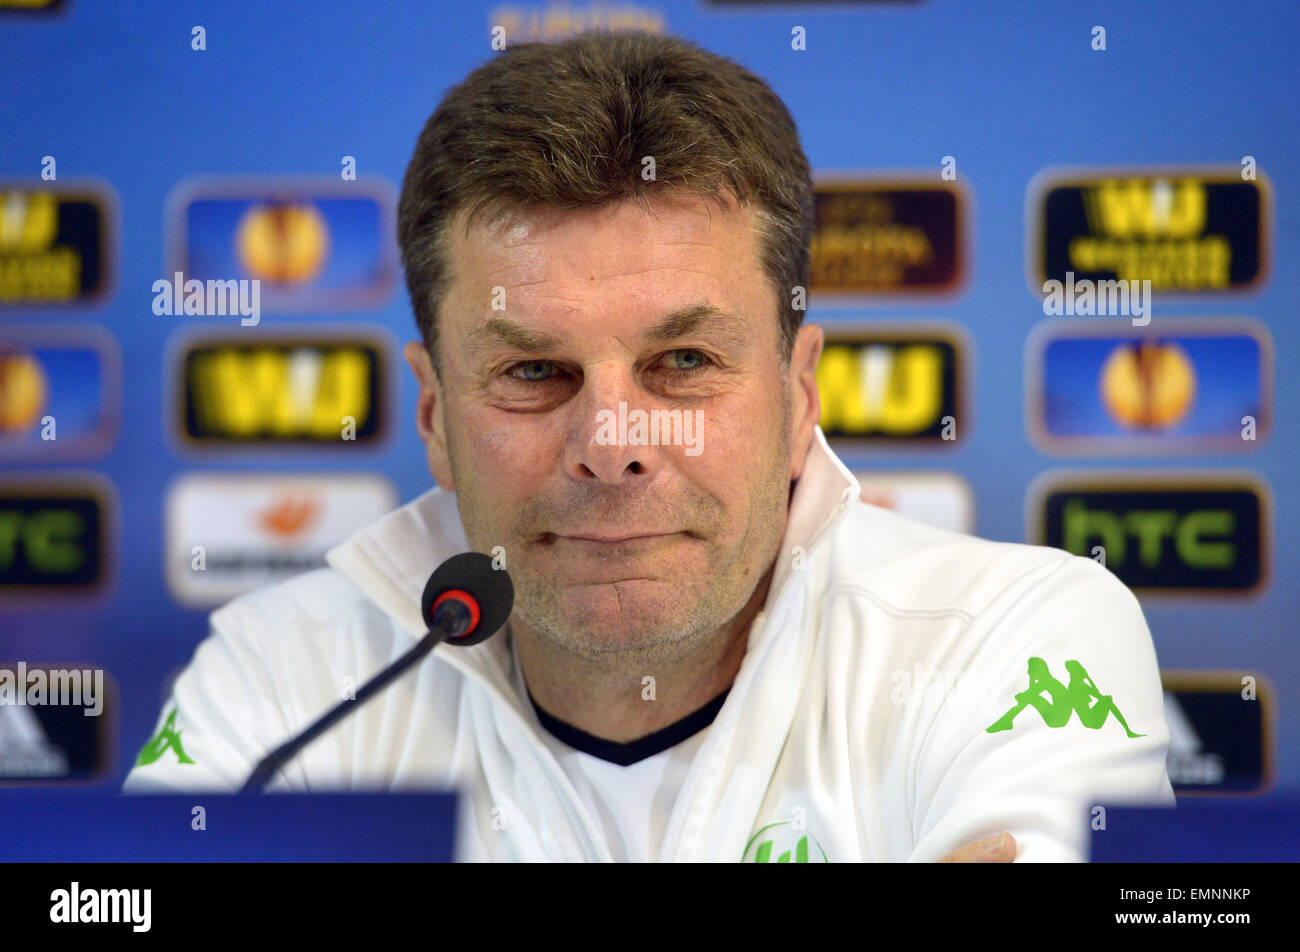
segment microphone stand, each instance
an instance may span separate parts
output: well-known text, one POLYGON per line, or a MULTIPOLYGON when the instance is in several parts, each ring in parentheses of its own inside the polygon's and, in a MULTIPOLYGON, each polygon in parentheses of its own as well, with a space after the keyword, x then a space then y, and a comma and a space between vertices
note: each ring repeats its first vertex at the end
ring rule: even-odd
POLYGON ((448 600, 439 609, 439 624, 425 635, 416 646, 393 662, 358 690, 355 699, 347 699, 334 707, 305 730, 264 757, 247 780, 240 793, 260 792, 268 780, 296 753, 420 661, 439 644, 458 631, 463 631, 470 626, 471 617, 467 608, 460 601, 448 600))

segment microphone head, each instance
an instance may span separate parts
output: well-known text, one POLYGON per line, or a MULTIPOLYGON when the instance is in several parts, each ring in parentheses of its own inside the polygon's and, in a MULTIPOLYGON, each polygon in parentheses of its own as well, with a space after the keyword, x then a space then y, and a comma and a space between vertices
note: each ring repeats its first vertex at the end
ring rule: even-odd
POLYGON ((453 556, 445 561, 433 572, 425 586, 421 601, 422 615, 428 629, 434 629, 434 604, 440 596, 449 591, 459 590, 473 597, 478 602, 479 618, 478 624, 460 637, 448 639, 445 643, 466 646, 480 643, 495 634, 507 621, 512 610, 514 593, 512 580, 504 569, 494 569, 492 557, 476 552, 465 552, 453 556))

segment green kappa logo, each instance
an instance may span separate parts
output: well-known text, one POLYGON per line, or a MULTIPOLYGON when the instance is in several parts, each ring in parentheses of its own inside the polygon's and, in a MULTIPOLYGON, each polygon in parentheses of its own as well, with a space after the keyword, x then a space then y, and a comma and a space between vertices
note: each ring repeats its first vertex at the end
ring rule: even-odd
POLYGON ((792 819, 768 824, 759 829, 748 842, 741 861, 761 863, 806 863, 813 862, 828 863, 829 859, 815 837, 800 826, 796 828, 792 819), (772 830, 777 830, 759 843, 760 838, 772 830), (816 849, 816 854, 810 853, 810 844, 816 849), (777 858, 773 859, 772 854, 778 850, 777 858))
POLYGON ((181 742, 180 731, 175 729, 175 719, 179 708, 174 708, 156 735, 147 742, 141 750, 136 762, 136 766, 143 766, 151 764, 158 760, 166 750, 171 749, 176 752, 178 763, 185 764, 196 763, 185 752, 181 742))
POLYGON ((1045 660, 1032 656, 1028 661, 1029 686, 1025 690, 1014 695, 1017 703, 985 730, 990 733, 1011 729, 1014 718, 1029 705, 1037 710, 1049 728, 1059 728, 1066 725, 1072 713, 1076 713, 1084 727, 1095 730, 1100 728, 1112 714, 1131 738, 1146 736, 1130 730, 1112 696, 1102 694, 1081 664, 1075 660, 1067 660, 1064 665, 1070 679, 1068 687, 1052 676, 1045 660))

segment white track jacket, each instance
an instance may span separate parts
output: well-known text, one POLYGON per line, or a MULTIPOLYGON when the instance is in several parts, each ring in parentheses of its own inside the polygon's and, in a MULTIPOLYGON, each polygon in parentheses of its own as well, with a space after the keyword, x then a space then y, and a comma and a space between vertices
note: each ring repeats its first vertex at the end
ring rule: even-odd
MULTIPOLYGON (((806 467, 795 487, 784 541, 765 605, 751 626, 746 656, 726 699, 690 762, 658 846, 658 861, 932 861, 990 834, 1009 830, 1019 845, 1017 861, 1084 861, 1098 806, 1123 802, 1175 804, 1165 765, 1168 735, 1154 645, 1135 597, 1101 564, 1051 548, 989 541, 942 531, 859 501, 860 487, 817 430, 806 467)), ((237 598, 211 615, 211 633, 182 674, 123 790, 129 793, 238 789, 262 755, 295 734, 414 644, 424 631, 419 604, 426 578, 442 560, 468 548, 453 494, 435 488, 334 548, 324 568, 237 598)), ((462 788, 456 855, 462 860, 609 861, 611 850, 514 685, 508 629, 469 649, 445 646, 303 750, 269 784, 270 791, 407 790, 455 786, 462 788)))

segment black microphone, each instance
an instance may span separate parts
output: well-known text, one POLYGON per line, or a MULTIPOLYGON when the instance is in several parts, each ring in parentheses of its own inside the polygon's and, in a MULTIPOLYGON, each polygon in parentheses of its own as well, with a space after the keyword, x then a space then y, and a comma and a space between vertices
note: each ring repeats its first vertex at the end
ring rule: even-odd
POLYGON ((441 642, 463 646, 478 644, 495 634, 507 621, 512 610, 514 593, 512 580, 504 569, 495 569, 489 556, 476 552, 465 552, 447 559, 433 573, 426 584, 421 601, 422 615, 429 630, 416 646, 392 663, 358 690, 355 699, 344 700, 295 737, 270 753, 258 764, 240 792, 260 792, 267 781, 297 752, 421 660, 441 642))

